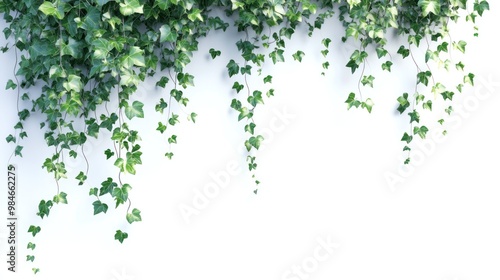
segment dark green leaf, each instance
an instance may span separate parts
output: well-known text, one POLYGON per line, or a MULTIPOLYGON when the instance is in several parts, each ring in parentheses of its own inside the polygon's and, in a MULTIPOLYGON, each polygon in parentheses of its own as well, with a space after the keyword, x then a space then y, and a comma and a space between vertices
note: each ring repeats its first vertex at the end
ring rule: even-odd
POLYGON ((104 203, 103 203, 99 200, 98 200, 93 203, 94 211, 94 215, 96 215, 102 212, 102 213, 106 213, 108 209, 108 206, 104 203))
POLYGON ((115 236, 114 236, 116 241, 117 239, 120 243, 124 243, 123 242, 127 237, 128 239, 128 234, 125 232, 120 231, 122 230, 117 230, 115 236))

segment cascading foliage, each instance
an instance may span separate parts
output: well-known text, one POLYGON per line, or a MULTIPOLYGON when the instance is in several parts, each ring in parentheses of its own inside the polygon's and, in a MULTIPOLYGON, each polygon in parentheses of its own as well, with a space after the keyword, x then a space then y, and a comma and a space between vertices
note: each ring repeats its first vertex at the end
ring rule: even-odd
MULTIPOLYGON (((130 99, 143 81, 156 82, 156 86, 164 88, 165 95, 158 100, 154 109, 164 117, 157 128, 160 137, 166 137, 170 146, 164 155, 170 159, 173 155, 172 145, 178 142, 171 128, 184 119, 195 122, 196 112, 179 114, 174 106, 188 107, 186 92, 194 85, 195 77, 186 71, 201 38, 209 36, 211 31, 235 28, 244 35, 233 42, 242 55, 236 62, 233 58, 227 62, 227 72, 233 81, 231 87, 236 94, 230 105, 238 114, 238 121, 243 121, 247 140, 243 143, 248 151, 248 167, 257 186, 260 182, 254 177, 257 164, 255 154, 264 138, 256 134, 253 116, 256 107, 275 94, 274 89, 251 91, 246 77, 255 74, 260 75, 264 64, 284 62, 287 58, 301 62, 305 53, 299 49, 289 58, 285 57, 286 41, 291 39, 299 26, 307 26, 310 36, 336 15, 345 31, 341 41, 353 40, 358 46, 343 63, 358 77, 357 91, 346 94, 347 108, 360 107, 371 113, 374 104, 371 99, 362 97, 362 87, 374 87, 375 77, 364 72, 368 56, 377 56, 382 70, 392 72, 395 57, 412 59, 415 65, 415 91, 402 93, 397 100, 398 110, 409 122, 409 129, 402 135, 403 151, 409 153, 405 163, 410 163, 413 137, 425 138, 429 129, 420 122, 420 112, 432 109, 436 95, 445 101, 443 110, 450 115, 453 110, 451 99, 467 84, 474 85, 474 74, 465 72, 463 62, 451 60, 452 50, 464 53, 467 44, 464 40, 454 41, 450 33, 449 24, 465 18, 476 30, 475 19, 489 9, 488 1, 444 0, 335 0, 327 1, 251 0, 247 1, 227 0, 22 0, 0 0, 0 10, 8 26, 3 30, 6 40, 4 52, 11 50, 16 59, 13 69, 17 77, 5 86, 18 94, 18 122, 6 140, 13 144, 13 155, 22 156, 22 140, 29 135, 23 126, 33 112, 41 113, 40 129, 44 131, 44 141, 53 151, 41 165, 55 180, 57 189, 53 198, 40 200, 37 215, 43 219, 56 204, 68 203, 68 195, 59 188, 59 181, 69 176, 64 159, 86 157, 83 148, 89 137, 97 138, 105 131, 110 131, 112 147, 103 154, 118 170, 110 170, 110 176, 102 179, 101 188, 89 188, 89 195, 95 197, 93 204, 94 215, 107 212, 110 201, 116 207, 127 206, 126 220, 130 223, 141 221, 141 211, 133 207, 129 196, 132 186, 121 179, 123 174, 135 174, 137 165, 142 164, 139 132, 128 123, 132 118, 145 118, 142 101, 130 99), (435 78, 431 65, 462 72, 463 78, 455 87, 446 86, 435 78), (396 38, 405 42, 395 53, 386 47, 390 41, 389 32, 397 34, 396 38), (425 57, 420 59, 412 54, 417 49, 425 51, 425 57), (19 102, 32 108, 20 110, 19 102), (42 90, 29 90, 35 85, 42 90)), ((321 39, 323 57, 322 68, 327 70, 330 65, 327 59, 331 38, 321 39)), ((84 185, 88 175, 88 167, 77 174, 75 184, 84 185)), ((128 234, 119 229, 113 237, 121 243, 128 234)), ((42 228, 32 224, 28 230, 34 237, 42 228)), ((208 52, 213 59, 221 55, 220 51, 213 48, 208 52)), ((262 76, 263 83, 272 85, 272 75, 262 76)), ((35 250, 35 244, 30 242, 27 249, 35 250)), ((27 260, 33 262, 35 257, 29 254, 27 260)))

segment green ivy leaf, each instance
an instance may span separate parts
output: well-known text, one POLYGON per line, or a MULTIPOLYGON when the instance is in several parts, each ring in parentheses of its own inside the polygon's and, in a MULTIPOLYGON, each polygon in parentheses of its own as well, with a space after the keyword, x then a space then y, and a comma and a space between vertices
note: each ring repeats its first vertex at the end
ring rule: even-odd
POLYGON ((232 58, 227 65, 226 66, 226 67, 228 70, 229 77, 231 77, 239 73, 239 66, 232 58))
POLYGON ((465 53, 465 49, 467 44, 465 41, 461 40, 458 42, 454 42, 453 45, 456 49, 463 53, 465 53))
POLYGON ((237 82, 234 82, 232 89, 235 89, 238 94, 244 87, 245 86, 237 82))
POLYGON ((99 196, 101 196, 107 194, 107 193, 112 194, 114 188, 118 186, 117 185, 115 182, 113 182, 112 178, 108 177, 107 180, 102 182, 101 185, 102 186, 100 189, 99 196))
POLYGON ((410 50, 406 48, 402 45, 401 45, 397 52, 397 53, 401 55, 403 59, 409 56, 410 54, 410 50))
POLYGON ((410 123, 416 122, 419 123, 420 119, 420 113, 419 115, 418 111, 414 110, 413 111, 408 113, 408 114, 410 117, 410 123))
POLYGON ((6 138, 7 143, 11 143, 9 142, 15 143, 16 139, 11 133, 10 135, 6 137, 6 138))
POLYGON ((29 242, 27 246, 27 250, 28 249, 34 250, 36 248, 36 244, 35 244, 31 242, 29 242))
POLYGON ((245 131, 251 134, 254 134, 254 130, 256 126, 256 124, 252 122, 253 123, 250 123, 246 125, 245 126, 245 131))
POLYGON ((413 136, 412 136, 405 132, 401 140, 402 141, 403 141, 409 144, 413 139, 413 136))
POLYGON ((112 195, 114 198, 116 202, 116 204, 115 208, 116 208, 121 204, 125 203, 126 202, 128 198, 128 194, 131 189, 132 189, 130 185, 128 184, 124 184, 123 187, 119 188, 119 187, 113 189, 112 195))
POLYGON ((262 92, 258 91, 254 91, 252 94, 252 96, 249 96, 247 99, 247 100, 254 108, 258 103, 263 104, 264 104, 264 102, 262 96, 262 92))
POLYGON ((89 196, 98 196, 98 188, 91 188, 89 191, 89 196))
POLYGON ((38 268, 32 268, 33 273, 36 274, 40 272, 40 269, 38 268))
POLYGON ((128 234, 125 232, 120 231, 122 230, 117 230, 115 236, 114 236, 116 241, 117 239, 120 243, 124 243, 123 242, 127 237, 128 239, 128 234))
POLYGON ((45 201, 46 200, 41 200, 38 206, 38 211, 37 215, 40 216, 43 220, 44 216, 48 216, 53 205, 53 203, 51 200, 45 201))
POLYGON ((355 93, 353 93, 351 92, 348 97, 345 103, 347 103, 348 107, 348 109, 352 108, 353 106, 357 108, 361 105, 361 102, 355 98, 355 93))
POLYGON ((210 54, 212 58, 213 59, 217 58, 216 57, 221 55, 221 51, 217 50, 216 50, 213 48, 212 47, 209 51, 210 54))
POLYGON ((60 203, 65 204, 69 203, 67 201, 67 194, 63 192, 60 192, 58 195, 54 196, 53 201, 56 203, 60 203))
POLYGON ((373 101, 371 101, 373 100, 369 98, 367 99, 365 100, 367 101, 362 102, 361 105, 362 108, 366 108, 369 113, 371 113, 372 109, 374 105, 373 101))
POLYGON ((82 90, 83 86, 83 84, 81 80, 81 77, 74 75, 69 75, 67 81, 63 83, 63 87, 68 91, 72 91, 79 92, 82 90))
POLYGON ((481 16, 483 15, 484 11, 489 10, 490 10, 489 3, 486 1, 475 1, 474 6, 474 11, 475 11, 481 16))
POLYGON ((196 121, 197 114, 194 112, 193 112, 188 116, 188 120, 192 121, 194 124, 196 121))
POLYGON ((463 80, 465 84, 466 83, 467 83, 473 86, 474 86, 474 79, 475 75, 472 73, 467 74, 469 75, 464 76, 463 80))
POLYGON ((425 126, 420 126, 422 127, 415 126, 413 130, 414 135, 418 135, 417 134, 423 139, 427 138, 426 137, 427 131, 428 133, 428 128, 425 126))
POLYGON ((125 16, 128 16, 134 14, 134 13, 143 14, 143 9, 144 5, 141 5, 139 1, 140 0, 124 0, 124 2, 119 4, 120 6, 120 13, 125 16))
POLYGON ((5 88, 6 90, 11 89, 13 90, 17 88, 17 84, 15 83, 10 79, 9 79, 7 83, 5 88))
POLYGON ((375 77, 371 76, 373 75, 366 76, 367 75, 363 76, 361 82, 363 85, 364 86, 368 85, 373 88, 373 82, 375 78, 375 77))
POLYGON ((165 88, 167 83, 169 82, 169 81, 168 77, 164 76, 162 76, 158 82, 157 81, 156 86, 161 86, 159 87, 165 88))
POLYGON ((253 136, 249 138, 245 144, 246 147, 249 152, 252 146, 253 147, 258 150, 261 144, 261 142, 265 139, 260 135, 256 136, 253 136))
POLYGON ((42 229, 38 226, 30 225, 29 229, 28 230, 29 233, 32 233, 32 236, 35 237, 41 230, 42 229))
POLYGON ((27 255, 26 261, 29 261, 33 262, 35 258, 35 256, 31 255, 27 255))
POLYGON ((305 55, 306 54, 302 51, 298 50, 297 52, 292 55, 293 59, 294 57, 294 60, 301 62, 302 62, 302 60, 305 55))
POLYGON ((238 117, 238 121, 240 121, 245 118, 246 118, 250 119, 253 115, 253 114, 248 108, 244 107, 242 107, 239 111, 240 113, 238 117))
POLYGON ((110 150, 111 149, 106 149, 108 150, 105 150, 106 159, 107 159, 111 158, 114 154, 115 153, 110 150))
POLYGON ((275 64, 279 62, 283 62, 285 61, 284 54, 284 50, 282 49, 276 49, 270 53, 269 52, 269 56, 272 60, 273 64, 275 64))
POLYGON ((387 71, 390 72, 391 72, 391 66, 394 64, 390 61, 386 61, 385 63, 381 64, 382 69, 387 71))
POLYGON ((43 13, 48 16, 53 16, 60 20, 62 20, 64 17, 64 11, 62 5, 57 5, 54 3, 50 3, 52 2, 45 1, 40 5, 39 10, 43 13))
POLYGON ((168 127, 161 122, 158 122, 158 126, 156 130, 158 130, 162 135, 166 130, 167 128, 168 127))
POLYGON ((102 212, 102 213, 106 213, 108 209, 108 208, 107 204, 103 203, 99 200, 98 200, 94 202, 93 203, 94 211, 94 215, 96 215, 102 212))
POLYGON ((140 48, 136 46, 134 46, 130 48, 129 53, 122 58, 122 64, 124 68, 129 69, 133 67, 134 66, 141 67, 145 67, 144 51, 140 48))
POLYGON ((135 117, 142 118, 144 118, 144 113, 143 108, 144 104, 142 102, 138 101, 134 101, 131 106, 127 104, 127 105, 125 108, 125 114, 127 117, 127 118, 131 120, 132 119, 135 117))
POLYGON ((432 111, 432 102, 433 101, 429 100, 428 101, 423 103, 423 109, 428 109, 426 110, 432 111))
POLYGON ((23 146, 17 145, 15 149, 15 155, 18 156, 22 157, 22 153, 21 152, 23 148, 23 146))
POLYGON ((160 42, 176 42, 177 38, 177 34, 173 32, 170 26, 165 24, 160 27, 160 42))
POLYGON ((445 91, 441 93, 442 96, 444 100, 452 100, 454 93, 454 92, 449 91, 445 91))
POLYGON ((203 18, 201 14, 201 10, 196 8, 195 7, 188 15, 188 19, 193 22, 197 21, 203 21, 203 18))
POLYGON ((140 216, 141 211, 137 210, 139 209, 134 208, 131 213, 127 213, 126 217, 127 221, 131 224, 134 222, 137 222, 142 221, 141 214, 140 216))
POLYGON ((422 14, 425 18, 429 13, 431 13, 435 15, 439 15, 441 10, 441 5, 440 0, 420 0, 418 1, 418 5, 422 10, 422 14))

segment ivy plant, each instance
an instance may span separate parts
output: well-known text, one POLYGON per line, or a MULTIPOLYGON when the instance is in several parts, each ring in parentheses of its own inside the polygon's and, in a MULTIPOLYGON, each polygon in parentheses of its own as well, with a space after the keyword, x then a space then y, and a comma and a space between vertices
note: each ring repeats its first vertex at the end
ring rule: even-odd
MULTIPOLYGON (((489 9, 488 1, 480 0, 251 0, 49 0, 0 0, 0 11, 8 25, 3 31, 6 39, 3 53, 13 49, 17 61, 13 67, 16 77, 6 83, 5 89, 17 92, 18 100, 32 108, 18 110, 19 120, 5 140, 12 144, 14 156, 23 156, 23 139, 29 135, 23 126, 33 112, 43 115, 40 123, 45 143, 54 150, 41 165, 53 177, 57 188, 53 196, 40 200, 37 215, 42 219, 48 216, 54 207, 74 199, 60 189, 59 182, 69 176, 65 163, 69 157, 87 159, 83 148, 89 138, 98 138, 108 130, 110 147, 102 155, 114 165, 118 175, 104 178, 100 187, 89 188, 89 195, 95 199, 92 205, 94 215, 105 215, 110 207, 127 206, 126 220, 130 223, 142 221, 141 211, 133 207, 130 197, 132 186, 123 179, 125 174, 136 175, 136 166, 143 164, 140 131, 132 125, 131 120, 145 117, 143 101, 131 99, 140 84, 146 81, 164 89, 164 96, 158 99, 154 109, 163 117, 156 130, 171 145, 164 152, 167 159, 172 159, 177 138, 172 128, 184 120, 196 122, 196 112, 182 113, 172 108, 188 107, 189 99, 186 94, 195 83, 195 76, 186 70, 198 48, 200 39, 209 36, 210 31, 235 29, 243 35, 233 42, 242 57, 227 60, 226 70, 235 94, 229 106, 237 112, 237 121, 244 122, 244 132, 247 136, 243 144, 248 152, 248 168, 258 188, 260 181, 256 178, 257 160, 256 153, 265 138, 256 133, 255 110, 277 92, 272 88, 273 76, 261 74, 264 65, 282 63, 291 59, 301 62, 306 53, 299 49, 289 57, 285 55, 286 45, 300 26, 305 26, 310 37, 336 16, 345 32, 340 43, 355 42, 357 47, 343 63, 359 80, 353 91, 346 94, 346 108, 359 108, 371 113, 374 107, 373 99, 363 97, 363 87, 376 87, 377 79, 366 70, 367 59, 373 55, 380 60, 380 69, 390 72, 395 68, 396 57, 411 60, 415 66, 413 91, 401 93, 395 102, 398 111, 409 123, 407 131, 402 132, 402 150, 409 155, 404 163, 410 163, 412 144, 416 138, 425 138, 429 130, 420 117, 427 110, 440 109, 451 115, 453 97, 467 85, 474 85, 474 74, 465 71, 464 63, 452 60, 451 51, 465 53, 468 42, 453 39, 450 29, 451 23, 464 19, 473 26, 477 37, 476 18, 489 9), (464 78, 456 85, 447 85, 437 80, 435 68, 458 71, 464 78), (252 75, 261 75, 262 83, 251 89, 248 78, 252 75), (390 50, 388 43, 403 39, 405 43, 396 50, 390 50), (436 96, 442 98, 445 105, 438 108, 434 103, 436 96), (417 56, 415 50, 424 50, 424 57, 417 56), (36 85, 41 91, 29 90, 36 85), (396 38, 387 35, 391 32, 397 34, 396 38)), ((331 49, 332 38, 321 38, 321 69, 326 70, 331 66, 327 56, 331 49)), ((77 185, 85 185, 89 175, 88 166, 74 178, 77 185)), ((128 238, 128 234, 119 228, 113 238, 120 242, 128 238)), ((28 230, 34 238, 41 230, 40 225, 31 225, 28 230)), ((221 51, 211 47, 209 54, 214 60, 221 56, 221 51)), ((36 245, 30 241, 28 249, 34 250, 36 245)), ((29 255, 26 260, 33 262, 36 257, 29 255)), ((34 274, 41 271, 33 267, 34 274)))

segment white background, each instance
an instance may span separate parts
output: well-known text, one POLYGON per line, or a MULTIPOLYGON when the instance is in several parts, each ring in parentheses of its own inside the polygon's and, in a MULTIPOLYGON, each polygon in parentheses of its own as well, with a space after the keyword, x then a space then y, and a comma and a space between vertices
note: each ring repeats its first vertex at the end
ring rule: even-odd
MULTIPOLYGON (((6 263, 2 263, 1 279, 93 279, 97 280, 196 279, 244 280, 301 279, 289 272, 295 266, 307 266, 302 279, 466 280, 500 279, 500 212, 498 175, 500 152, 498 138, 500 77, 497 68, 500 61, 496 46, 500 14, 497 1, 490 1, 492 11, 479 20, 479 38, 472 38, 470 25, 460 25, 452 30, 453 40, 467 40, 466 70, 476 74, 476 89, 468 87, 454 99, 455 108, 464 108, 462 114, 454 114, 447 127, 449 134, 445 139, 432 137, 415 150, 414 164, 404 167, 401 136, 407 128, 408 119, 398 115, 396 98, 400 93, 414 89, 415 66, 396 57, 392 73, 380 72, 378 61, 370 60, 366 72, 376 77, 374 89, 363 89, 364 97, 371 97, 376 104, 371 115, 361 110, 346 110, 345 100, 349 92, 356 90, 359 72, 353 76, 345 65, 355 45, 340 43, 341 29, 333 27, 317 32, 311 40, 303 31, 287 44, 287 63, 264 68, 264 75, 271 74, 276 95, 256 112, 257 127, 267 138, 258 154, 258 178, 262 183, 257 197, 242 151, 245 138, 242 125, 229 105, 234 96, 225 66, 230 57, 240 62, 234 43, 240 34, 215 32, 203 41, 188 71, 195 76, 196 87, 185 90, 191 102, 186 111, 199 114, 195 125, 184 120, 176 130, 178 144, 173 146, 174 160, 163 158, 168 142, 155 129, 160 116, 153 111, 155 101, 168 93, 155 87, 152 81, 141 86, 135 98, 145 102, 146 119, 131 122, 142 134, 143 162, 136 176, 124 177, 133 187, 131 194, 133 205, 142 211, 143 222, 127 225, 125 218, 126 206, 115 209, 111 200, 108 214, 93 216, 92 198, 87 196, 89 188, 96 187, 108 176, 117 177, 116 167, 104 160, 103 150, 112 147, 104 135, 85 146, 90 162, 89 182, 78 187, 73 179, 61 181, 61 190, 68 194, 69 205, 55 205, 48 218, 41 220, 35 216, 39 199, 51 199, 56 191, 54 181, 40 165, 51 154, 38 127, 42 117, 35 113, 26 124, 29 138, 22 142, 24 157, 11 159, 18 166, 19 245, 17 274, 7 273, 6 263), (214 184, 226 186, 207 200, 197 215, 184 217, 179 207, 192 207, 199 194, 214 184), (321 38, 333 37, 329 57, 331 68, 322 76, 321 38), (35 264, 24 262, 29 241, 37 243, 35 264), (118 228, 130 233, 123 245, 112 239, 118 228), (300 48, 306 52, 303 63, 294 62, 290 55, 300 48), (42 232, 34 238, 26 232, 30 224, 40 224, 42 232), (213 48, 222 50, 223 55, 212 62, 207 50, 213 48), (328 253, 321 247, 321 239, 338 245, 328 253), (397 176, 401 181, 389 184, 387 175, 397 176), (42 271, 34 278, 30 267, 39 267, 42 271), (318 251, 324 259, 317 261, 318 251)), ((3 141, 17 121, 14 90, 1 90, 0 150, 2 195, 0 202, 2 226, 6 221, 6 166, 14 147, 3 141)), ((1 55, 0 86, 13 77, 14 52, 1 55)), ((73 177, 86 165, 79 157, 67 164, 73 177)), ((0 227, 0 253, 7 256, 6 227, 0 227)), ((260 77, 255 74, 250 81, 251 89, 266 89, 260 77)), ((441 78, 451 80, 462 77, 455 73, 441 78)), ((436 98, 434 111, 442 115, 436 98)), ((441 128, 428 123, 438 134, 441 128)), ((455 51, 453 58, 457 61, 461 56, 455 51)), ((336 19, 328 23, 338 26, 336 19)), ((396 50, 400 43, 390 46, 396 50)))

